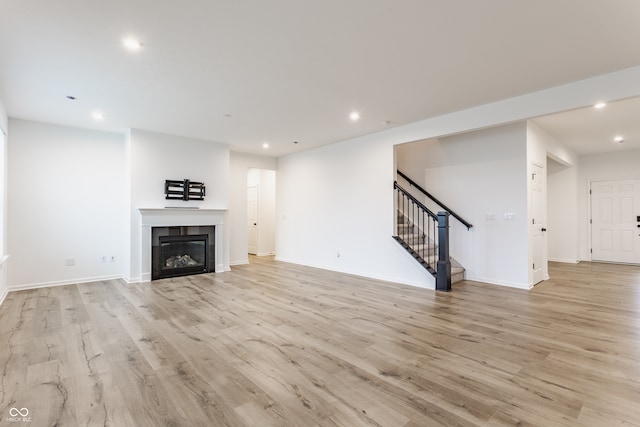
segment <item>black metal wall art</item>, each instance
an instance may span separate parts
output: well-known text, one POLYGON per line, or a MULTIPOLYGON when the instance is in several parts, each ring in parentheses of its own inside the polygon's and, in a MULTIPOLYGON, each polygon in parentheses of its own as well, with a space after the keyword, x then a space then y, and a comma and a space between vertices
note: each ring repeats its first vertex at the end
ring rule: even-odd
POLYGON ((204 200, 205 194, 205 185, 201 182, 194 182, 187 179, 181 181, 177 180, 165 180, 165 199, 170 200, 182 200, 186 201, 191 200, 204 200))

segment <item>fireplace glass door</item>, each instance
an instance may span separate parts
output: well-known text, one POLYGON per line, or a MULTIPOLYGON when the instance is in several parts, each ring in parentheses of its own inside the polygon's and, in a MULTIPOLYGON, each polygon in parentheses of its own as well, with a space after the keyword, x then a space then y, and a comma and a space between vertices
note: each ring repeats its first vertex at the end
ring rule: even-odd
POLYGON ((160 270, 160 278, 174 277, 192 274, 204 273, 208 271, 208 235, 202 235, 170 236, 160 236, 159 240, 160 258, 159 256, 160 270))

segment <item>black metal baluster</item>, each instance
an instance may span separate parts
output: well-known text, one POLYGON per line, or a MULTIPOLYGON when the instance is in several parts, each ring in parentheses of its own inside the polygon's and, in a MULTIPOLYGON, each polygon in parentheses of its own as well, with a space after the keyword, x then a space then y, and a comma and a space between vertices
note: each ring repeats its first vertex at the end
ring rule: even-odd
POLYGON ((397 187, 395 188, 396 192, 396 206, 395 204, 396 210, 395 214, 396 216, 395 220, 396 224, 396 232, 395 234, 399 236, 400 235, 399 230, 400 222, 399 222, 400 202, 400 193, 398 188, 397 187))
POLYGON ((405 196, 406 204, 405 202, 406 207, 404 209, 404 217, 403 221, 406 221, 406 222, 404 222, 403 235, 403 239, 405 242, 407 238, 406 233, 407 228, 406 223, 407 221, 408 222, 408 217, 409 201, 408 197, 405 196))
POLYGON ((422 258, 425 259, 425 249, 426 247, 425 242, 426 230, 425 225, 425 221, 428 221, 428 217, 426 216, 426 212, 423 211, 422 216, 422 225, 421 230, 422 230, 421 234, 422 246, 422 258))

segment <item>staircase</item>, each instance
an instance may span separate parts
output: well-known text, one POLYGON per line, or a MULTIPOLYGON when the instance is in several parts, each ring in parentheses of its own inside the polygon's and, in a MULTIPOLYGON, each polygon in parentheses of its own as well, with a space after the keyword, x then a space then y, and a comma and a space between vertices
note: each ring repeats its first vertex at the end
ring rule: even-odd
POLYGON ((465 270, 457 261, 450 257, 449 252, 450 241, 449 236, 449 216, 453 217, 469 229, 473 226, 429 193, 398 169, 397 174, 419 193, 411 193, 396 181, 394 183, 396 212, 397 212, 395 240, 415 258, 417 262, 433 275, 436 281, 436 291, 451 291, 451 284, 464 280, 465 270), (440 209, 436 215, 423 202, 425 198, 440 209))
MULTIPOLYGON (((397 208, 397 235, 394 237, 416 260, 419 263, 432 274, 436 274, 435 266, 437 265, 438 257, 438 249, 433 239, 427 237, 427 233, 420 229, 420 227, 414 224, 397 208)), ((463 280, 465 270, 454 258, 450 258, 451 264, 451 283, 453 284, 463 280)))

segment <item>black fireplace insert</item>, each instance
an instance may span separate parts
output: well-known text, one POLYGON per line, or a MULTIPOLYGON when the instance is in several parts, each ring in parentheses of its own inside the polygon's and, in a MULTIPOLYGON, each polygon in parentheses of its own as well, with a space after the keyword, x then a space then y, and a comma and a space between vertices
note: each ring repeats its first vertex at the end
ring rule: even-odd
POLYGON ((176 226, 172 227, 152 227, 152 280, 211 272, 215 271, 215 226, 176 226))

